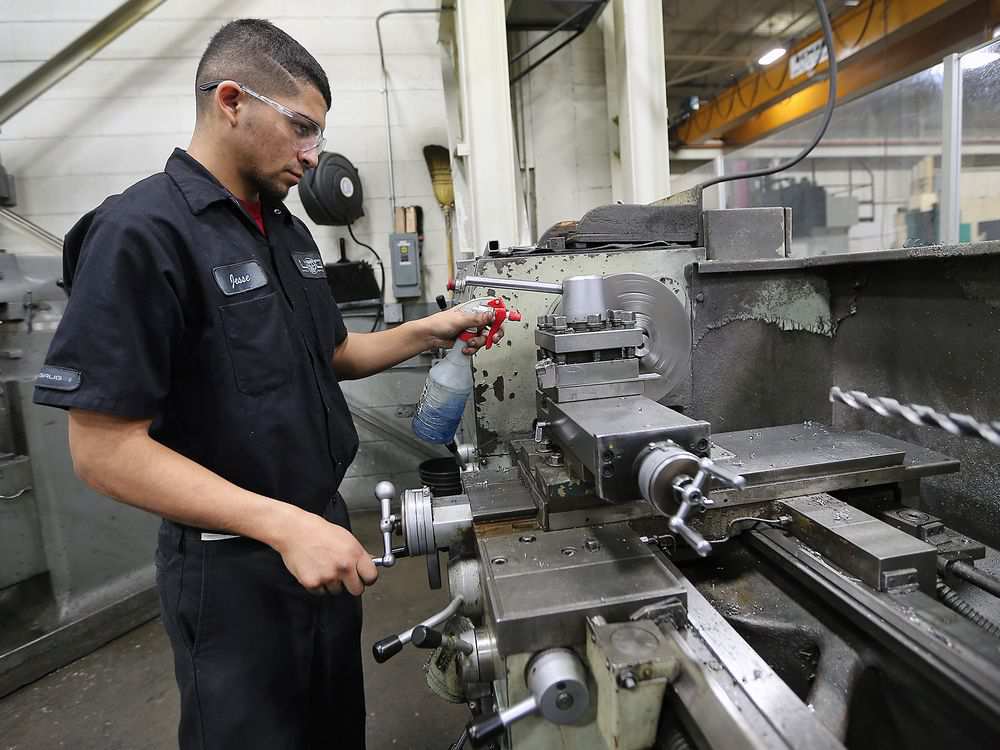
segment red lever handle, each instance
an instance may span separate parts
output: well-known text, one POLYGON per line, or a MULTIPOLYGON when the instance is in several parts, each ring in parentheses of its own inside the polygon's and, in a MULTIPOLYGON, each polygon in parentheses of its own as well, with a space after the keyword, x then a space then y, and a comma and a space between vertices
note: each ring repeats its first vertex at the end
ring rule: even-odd
MULTIPOLYGON (((522 319, 520 313, 515 310, 508 310, 503 300, 499 298, 493 298, 484 304, 494 310, 492 321, 486 336, 485 348, 490 349, 494 343, 497 332, 499 332, 505 320, 519 321, 522 319)), ((460 339, 467 342, 478 335, 478 332, 466 331, 459 335, 460 339)))

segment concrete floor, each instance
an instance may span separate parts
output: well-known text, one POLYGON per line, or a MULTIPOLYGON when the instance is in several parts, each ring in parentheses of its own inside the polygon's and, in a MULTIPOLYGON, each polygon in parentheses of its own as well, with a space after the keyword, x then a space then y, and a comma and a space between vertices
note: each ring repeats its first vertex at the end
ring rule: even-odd
MULTIPOLYGON (((158 620, 142 626, 89 655, 0 700, 0 750, 46 750, 66 747, 75 750, 166 750, 177 747, 178 702, 170 649, 165 633, 158 620)), ((465 706, 444 703, 426 688, 422 668, 428 652, 408 647, 386 664, 377 665, 371 657, 371 644, 381 637, 410 627, 446 603, 445 591, 429 591, 423 558, 402 560, 364 594, 364 642, 369 750, 445 750, 457 738, 469 716, 465 706)), ((377 516, 370 512, 352 513, 352 523, 361 542, 373 553, 380 548, 377 516)), ((331 730, 331 748, 336 745, 336 733, 331 730)))

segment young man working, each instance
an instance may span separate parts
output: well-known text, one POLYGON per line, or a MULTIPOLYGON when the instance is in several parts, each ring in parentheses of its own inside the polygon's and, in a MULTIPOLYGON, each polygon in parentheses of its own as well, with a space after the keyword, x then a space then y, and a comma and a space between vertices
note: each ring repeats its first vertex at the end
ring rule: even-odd
MULTIPOLYGON (((327 285, 318 250, 307 229, 281 202, 320 154, 331 91, 322 68, 302 46, 268 22, 248 19, 228 23, 213 37, 196 71, 197 121, 189 149, 174 151, 162 173, 150 176, 85 216, 65 237, 64 262, 69 303, 36 384, 35 402, 68 409, 70 446, 77 473, 90 487, 163 517, 155 560, 164 621, 173 649, 181 697, 180 746, 185 750, 364 747, 364 706, 360 649, 361 593, 378 578, 369 553, 354 539, 338 487, 357 450, 358 439, 338 380, 370 376, 435 345, 449 345, 463 329, 484 325, 485 318, 453 309, 376 334, 348 333, 327 285)), ((483 344, 471 340, 467 354, 483 344)))

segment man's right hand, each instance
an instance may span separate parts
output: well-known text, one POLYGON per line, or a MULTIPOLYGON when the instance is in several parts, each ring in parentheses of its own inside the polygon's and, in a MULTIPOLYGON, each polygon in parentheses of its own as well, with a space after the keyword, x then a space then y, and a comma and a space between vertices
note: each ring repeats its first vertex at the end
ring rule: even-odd
POLYGON ((361 595, 366 587, 374 584, 378 577, 378 572, 372 561, 372 556, 349 531, 314 514, 296 509, 296 513, 284 526, 279 540, 273 546, 280 553, 287 568, 304 587, 314 593, 339 593, 343 588, 355 596, 361 595))

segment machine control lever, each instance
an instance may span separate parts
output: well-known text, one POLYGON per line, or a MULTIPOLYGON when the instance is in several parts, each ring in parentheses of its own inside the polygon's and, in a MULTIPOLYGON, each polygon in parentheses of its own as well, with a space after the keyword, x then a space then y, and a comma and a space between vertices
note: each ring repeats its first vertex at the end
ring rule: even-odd
POLYGON ((543 442, 544 433, 544 429, 550 426, 550 423, 542 420, 538 420, 535 422, 534 435, 534 442, 539 443, 543 442))
POLYGON ((585 671, 582 663, 575 652, 566 648, 552 648, 538 653, 528 662, 525 679, 530 695, 521 701, 499 712, 472 723, 467 727, 468 737, 474 747, 482 746, 518 720, 537 713, 546 719, 558 724, 572 724, 577 722, 587 713, 590 703, 590 695, 585 671))
POLYGON ((413 629, 412 642, 415 647, 425 649, 435 649, 441 646, 469 655, 474 652, 473 644, 453 635, 448 635, 425 625, 418 625, 413 629))
POLYGON ((385 662, 401 651, 403 647, 413 639, 415 631, 421 626, 428 629, 432 628, 445 622, 457 612, 464 602, 464 596, 456 595, 445 608, 426 619, 417 626, 398 634, 389 636, 378 641, 374 644, 372 650, 375 661, 380 664, 385 662))
POLYGON ((650 444, 638 458, 638 477, 641 494, 658 510, 669 517, 669 529, 681 538, 700 556, 705 557, 711 552, 711 544, 699 533, 688 524, 689 517, 713 504, 705 489, 710 478, 723 485, 740 491, 746 484, 745 477, 717 464, 709 458, 696 456, 670 441, 650 444), (678 503, 677 509, 671 513, 663 501, 670 496, 678 503))
POLYGON ((380 503, 381 515, 379 526, 383 537, 383 555, 372 559, 373 565, 388 568, 395 564, 397 557, 408 556, 405 548, 394 549, 392 545, 391 534, 400 520, 391 511, 391 506, 396 494, 395 486, 390 481, 381 481, 375 487, 374 494, 380 503))

